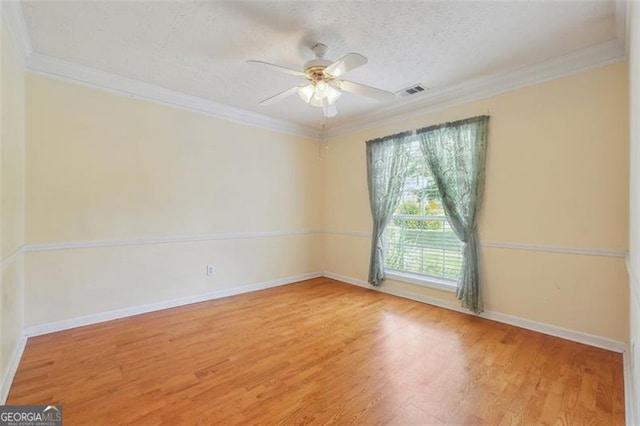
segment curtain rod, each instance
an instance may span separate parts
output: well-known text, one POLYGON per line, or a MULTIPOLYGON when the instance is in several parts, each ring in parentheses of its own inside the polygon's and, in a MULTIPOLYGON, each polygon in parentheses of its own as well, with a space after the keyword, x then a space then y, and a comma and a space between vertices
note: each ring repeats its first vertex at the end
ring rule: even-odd
POLYGON ((488 110, 486 114, 462 119, 428 126, 414 130, 402 132, 366 141, 367 144, 374 143, 383 142, 390 139, 395 139, 404 138, 413 134, 419 134, 424 133, 428 131, 434 130, 439 128, 465 124, 471 122, 478 121, 489 118, 488 110))

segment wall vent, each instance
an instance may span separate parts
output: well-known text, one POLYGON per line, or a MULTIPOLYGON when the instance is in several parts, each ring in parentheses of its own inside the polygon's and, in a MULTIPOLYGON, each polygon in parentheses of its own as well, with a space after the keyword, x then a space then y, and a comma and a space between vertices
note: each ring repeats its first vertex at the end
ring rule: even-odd
POLYGON ((420 84, 416 84, 401 90, 396 93, 400 96, 408 96, 413 95, 426 91, 426 87, 424 85, 420 84))

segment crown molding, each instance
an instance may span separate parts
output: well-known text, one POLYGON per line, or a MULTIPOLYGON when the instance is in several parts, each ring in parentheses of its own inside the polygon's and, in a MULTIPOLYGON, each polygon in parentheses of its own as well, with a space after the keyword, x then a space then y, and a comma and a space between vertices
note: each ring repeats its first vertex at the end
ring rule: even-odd
POLYGON ((25 68, 30 72, 149 101, 234 122, 315 139, 340 136, 399 121, 486 98, 510 91, 611 64, 624 59, 626 54, 624 45, 618 39, 573 52, 562 57, 534 65, 470 80, 466 82, 431 91, 416 99, 394 104, 350 119, 329 129, 326 133, 320 130, 286 121, 164 88, 109 72, 35 53, 25 57, 25 68))
POLYGON ((43 55, 33 52, 23 15, 20 1, 2 1, 3 19, 22 58, 25 69, 33 73, 67 81, 214 117, 239 123, 319 140, 365 130, 486 98, 510 91, 611 64, 624 59, 628 48, 628 21, 630 2, 623 0, 615 0, 616 39, 573 52, 545 62, 469 80, 463 83, 431 90, 412 99, 405 99, 364 114, 338 122, 326 131, 230 106, 206 99, 175 91, 105 71, 43 55))
POLYGON ((112 73, 36 53, 32 48, 20 1, 3 1, 1 10, 4 23, 18 52, 24 68, 33 73, 68 81, 85 86, 106 90, 115 93, 210 116, 221 119, 315 139, 321 139, 321 132, 311 127, 303 126, 250 111, 225 105, 220 103, 179 92, 112 73))
POLYGON ((612 64, 625 58, 625 47, 619 41, 612 41, 594 46, 539 64, 475 79, 459 84, 432 91, 415 100, 392 105, 355 117, 324 131, 282 120, 175 91, 108 72, 43 55, 33 53, 25 58, 25 68, 32 73, 63 80, 177 108, 239 123, 319 140, 326 137, 336 137, 403 120, 486 98, 517 89, 542 83, 562 77, 612 64))
POLYGON ((21 59, 23 67, 29 72, 107 91, 210 116, 239 123, 319 140, 321 132, 311 127, 299 125, 285 120, 276 119, 265 115, 226 105, 206 99, 175 91, 105 71, 89 67, 33 52, 20 1, 3 1, 1 10, 4 22, 21 59))
POLYGON ((37 74, 104 90, 189 111, 203 114, 213 117, 285 133, 317 139, 320 135, 318 130, 261 114, 226 105, 206 99, 186 94, 112 73, 51 57, 33 52, 25 61, 27 71, 37 74))
POLYGON ((3 23, 6 27, 14 46, 18 53, 23 66, 25 65, 25 59, 32 54, 32 48, 21 6, 19 1, 3 1, 0 5, 0 9, 2 16, 3 23))
POLYGON ((413 99, 400 103, 396 103, 363 115, 355 117, 344 123, 335 125, 329 131, 329 137, 335 137, 361 131, 452 107, 486 98, 517 89, 542 83, 562 77, 608 65, 623 60, 625 56, 625 48, 617 39, 585 48, 545 62, 469 80, 463 83, 432 90, 413 99))

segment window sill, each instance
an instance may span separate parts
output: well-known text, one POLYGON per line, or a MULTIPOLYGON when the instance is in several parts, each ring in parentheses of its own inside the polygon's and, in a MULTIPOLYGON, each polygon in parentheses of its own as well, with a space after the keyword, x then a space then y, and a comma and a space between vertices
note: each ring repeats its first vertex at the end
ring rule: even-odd
POLYGON ((412 274, 398 271, 389 270, 385 272, 386 278, 432 288, 449 292, 455 293, 457 288, 457 283, 450 281, 442 280, 435 278, 412 274))

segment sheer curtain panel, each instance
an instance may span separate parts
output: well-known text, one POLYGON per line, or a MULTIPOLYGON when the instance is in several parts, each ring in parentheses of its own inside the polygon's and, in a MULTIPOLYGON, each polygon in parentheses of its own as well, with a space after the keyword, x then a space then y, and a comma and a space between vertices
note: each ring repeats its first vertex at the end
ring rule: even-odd
POLYGON ((367 141, 366 145, 367 159, 367 174, 370 204, 373 222, 370 265, 368 279, 369 284, 377 286, 384 280, 384 266, 383 233, 393 213, 397 206, 401 196, 409 160, 408 143, 415 135, 412 131, 400 134, 389 136, 383 138, 367 141))
POLYGON ((424 128, 416 131, 420 139, 422 151, 435 179, 447 219, 457 236, 463 243, 463 263, 456 294, 463 306, 477 314, 483 312, 479 274, 477 222, 477 214, 481 206, 483 197, 488 126, 489 116, 482 116, 424 128))

